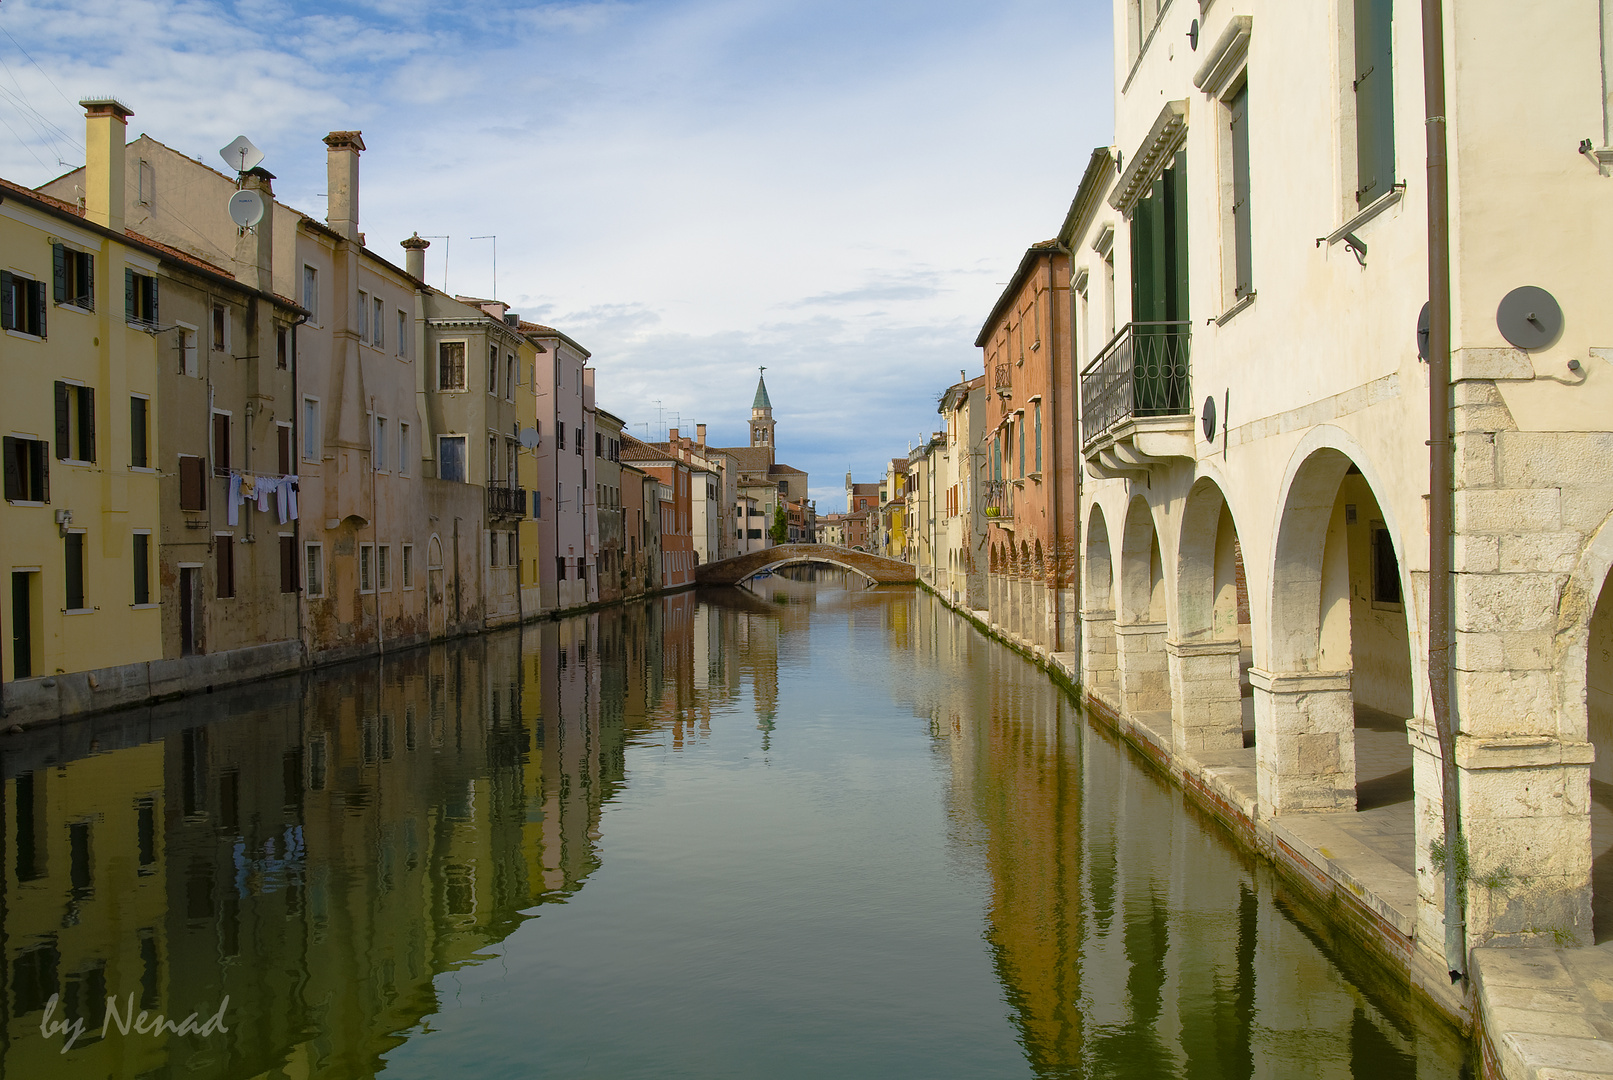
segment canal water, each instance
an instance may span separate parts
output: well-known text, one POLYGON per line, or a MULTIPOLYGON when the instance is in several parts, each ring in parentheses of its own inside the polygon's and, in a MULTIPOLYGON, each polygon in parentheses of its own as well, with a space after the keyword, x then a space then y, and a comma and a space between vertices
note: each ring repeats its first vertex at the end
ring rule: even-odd
POLYGON ((868 590, 827 571, 804 570, 718 593, 695 593, 4 739, 3 1077, 881 1077, 1455 1077, 1469 1075, 1463 1043, 1157 774, 1076 708, 1039 670, 913 589, 868 590), (150 1031, 154 1015, 206 1028, 206 1034, 150 1031))

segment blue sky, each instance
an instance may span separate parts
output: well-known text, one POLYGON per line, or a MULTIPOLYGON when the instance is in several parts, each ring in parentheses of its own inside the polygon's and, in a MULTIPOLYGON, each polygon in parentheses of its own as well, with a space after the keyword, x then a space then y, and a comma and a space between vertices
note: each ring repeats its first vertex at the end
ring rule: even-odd
POLYGON ((364 130, 360 219, 371 246, 402 261, 396 243, 413 232, 452 237, 429 250, 427 278, 453 292, 493 292, 493 242, 470 237, 497 234, 498 294, 525 316, 560 327, 593 351, 601 403, 643 435, 707 422, 712 442, 742 443, 758 365, 766 365, 783 460, 809 471, 820 512, 842 510, 844 472, 866 481, 936 424, 935 398, 963 370, 980 371, 974 336, 1026 246, 1056 233, 1092 148, 1111 141, 1112 69, 1109 0, 890 3, 768 0, 442 5, 393 0, 315 5, 262 0, 2 0, 0 25, 0 175, 32 186, 83 162, 81 96, 113 94, 136 111, 129 126, 218 167, 217 149, 244 132, 264 150, 281 199, 318 217, 324 216, 324 133, 335 128, 364 130))

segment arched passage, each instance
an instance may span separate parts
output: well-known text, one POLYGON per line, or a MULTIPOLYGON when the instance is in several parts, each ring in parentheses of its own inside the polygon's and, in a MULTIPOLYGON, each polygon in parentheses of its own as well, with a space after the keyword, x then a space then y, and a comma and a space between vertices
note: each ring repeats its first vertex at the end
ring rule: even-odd
POLYGON ((1592 917, 1594 939, 1599 943, 1613 938, 1613 587, 1604 581, 1590 620, 1587 648, 1586 679, 1586 700, 1588 739, 1595 749, 1595 759, 1590 770, 1592 857, 1592 917))
POLYGON ((1177 637, 1167 642, 1173 701, 1173 737, 1177 751, 1196 755, 1240 749, 1254 745, 1253 706, 1244 694, 1250 662, 1250 615, 1237 530, 1222 490, 1206 477, 1195 484, 1185 501, 1178 544, 1177 575, 1177 637))
POLYGON ((1413 813, 1412 756, 1405 725, 1414 714, 1411 649, 1398 539, 1362 471, 1340 450, 1322 447, 1307 455, 1293 475, 1280 521, 1272 571, 1270 671, 1251 673, 1256 696, 1261 799, 1274 810, 1360 809, 1411 820, 1413 813))
POLYGON ((1083 681, 1089 692, 1117 707, 1118 675, 1115 635, 1114 572, 1108 531, 1101 507, 1093 505, 1086 527, 1084 565, 1085 573, 1081 612, 1083 631, 1081 638, 1083 652, 1082 667, 1083 681))
POLYGON ((1145 498, 1137 494, 1128 507, 1122 538, 1119 602, 1115 629, 1122 705, 1127 715, 1164 737, 1169 735, 1171 698, 1165 645, 1167 622, 1164 567, 1151 510, 1145 498))

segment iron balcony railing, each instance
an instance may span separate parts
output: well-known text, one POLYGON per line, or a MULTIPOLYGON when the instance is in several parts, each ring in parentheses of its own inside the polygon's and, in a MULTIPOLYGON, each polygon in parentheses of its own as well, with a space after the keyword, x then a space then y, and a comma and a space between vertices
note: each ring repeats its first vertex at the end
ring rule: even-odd
POLYGON ((527 510, 527 497, 525 489, 502 482, 493 482, 488 485, 488 514, 493 517, 525 517, 527 510))
POLYGON ((1014 365, 1010 363, 999 363, 994 366, 993 379, 993 390, 1008 390, 1012 388, 1013 382, 1013 371, 1014 365))
POLYGON ((1114 426, 1132 418, 1190 415, 1190 321, 1165 322, 1133 322, 1124 327, 1081 373, 1083 443, 1090 442, 1114 426))

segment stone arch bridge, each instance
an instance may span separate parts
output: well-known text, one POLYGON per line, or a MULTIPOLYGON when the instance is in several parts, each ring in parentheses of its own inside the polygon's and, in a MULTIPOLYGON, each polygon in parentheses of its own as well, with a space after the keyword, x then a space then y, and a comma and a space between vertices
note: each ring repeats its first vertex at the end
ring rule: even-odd
POLYGON ((811 564, 835 566, 861 575, 874 585, 913 583, 917 581, 916 569, 912 564, 840 546, 796 543, 775 546, 696 567, 696 582, 703 585, 738 585, 763 571, 795 564, 811 564))

